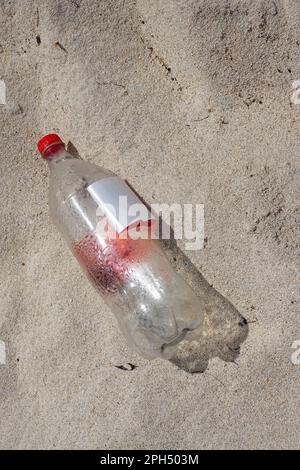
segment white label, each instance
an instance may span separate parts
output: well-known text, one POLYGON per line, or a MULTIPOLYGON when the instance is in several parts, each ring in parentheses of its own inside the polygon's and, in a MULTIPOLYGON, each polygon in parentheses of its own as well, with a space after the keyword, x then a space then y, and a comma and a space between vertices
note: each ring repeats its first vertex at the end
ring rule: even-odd
POLYGON ((119 234, 128 227, 139 222, 146 222, 154 218, 143 202, 139 198, 122 179, 116 176, 111 176, 97 181, 88 186, 87 190, 103 212, 112 228, 119 234))

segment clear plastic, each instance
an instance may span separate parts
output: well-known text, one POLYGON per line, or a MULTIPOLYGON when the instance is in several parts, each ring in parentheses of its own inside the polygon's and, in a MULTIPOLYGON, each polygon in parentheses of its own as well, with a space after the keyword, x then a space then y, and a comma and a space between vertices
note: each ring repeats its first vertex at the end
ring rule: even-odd
POLYGON ((51 216, 54 222, 92 283, 115 314, 121 329, 128 340, 140 354, 149 359, 160 356, 169 359, 174 353, 179 342, 183 340, 188 333, 202 325, 204 307, 201 299, 197 297, 191 288, 172 268, 162 248, 159 240, 140 238, 135 240, 130 237, 111 239, 106 231, 99 229, 98 205, 91 196, 87 188, 96 181, 113 176, 114 174, 93 164, 71 156, 65 149, 63 143, 49 146, 44 155, 49 165, 50 173, 49 203, 51 216))

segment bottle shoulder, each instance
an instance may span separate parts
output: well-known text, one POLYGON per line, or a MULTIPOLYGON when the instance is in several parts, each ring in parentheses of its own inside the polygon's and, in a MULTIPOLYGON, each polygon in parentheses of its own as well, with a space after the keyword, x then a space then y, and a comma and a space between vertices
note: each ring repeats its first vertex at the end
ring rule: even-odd
POLYGON ((49 189, 50 195, 54 196, 59 202, 61 202, 70 197, 75 193, 85 190, 88 186, 94 182, 114 175, 114 173, 110 171, 92 163, 78 159, 72 158, 70 159, 66 159, 57 163, 53 162, 50 167, 50 187, 49 189))

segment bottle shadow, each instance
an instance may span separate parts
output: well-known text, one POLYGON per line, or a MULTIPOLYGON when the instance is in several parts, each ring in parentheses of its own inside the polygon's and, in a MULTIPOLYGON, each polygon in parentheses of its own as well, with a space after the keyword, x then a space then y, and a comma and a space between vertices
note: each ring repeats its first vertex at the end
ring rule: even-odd
POLYGON ((203 324, 197 329, 190 332, 183 341, 179 344, 175 354, 170 361, 180 368, 190 373, 203 372, 207 369, 210 359, 214 357, 218 357, 226 362, 234 362, 240 353, 240 345, 246 340, 248 333, 248 326, 247 321, 231 303, 215 289, 211 286, 192 262, 178 246, 171 230, 171 239, 161 240, 166 254, 174 268, 185 280, 192 288, 197 296, 201 297, 205 307, 203 324))
MULTIPOLYGON (((239 312, 232 303, 211 286, 193 263, 179 247, 175 238, 173 229, 159 216, 159 238, 166 254, 170 262, 174 268, 192 288, 197 296, 200 297, 204 304, 204 319, 202 324, 199 328, 189 332, 179 344, 174 355, 170 361, 180 368, 190 373, 199 373, 203 372, 207 369, 210 359, 214 357, 218 357, 226 362, 234 362, 240 354, 240 346, 247 338, 249 329, 247 320, 239 312), (162 233, 167 233, 170 238, 162 239, 162 233)), ((151 209, 148 204, 129 183, 130 182, 126 181, 129 186, 147 207, 151 212, 151 209)))

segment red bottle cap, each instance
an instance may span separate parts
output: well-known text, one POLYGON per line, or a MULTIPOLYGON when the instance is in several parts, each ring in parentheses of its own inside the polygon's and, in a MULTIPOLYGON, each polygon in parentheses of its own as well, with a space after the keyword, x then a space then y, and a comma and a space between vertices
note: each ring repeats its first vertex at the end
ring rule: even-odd
POLYGON ((63 142, 59 136, 55 134, 48 134, 46 135, 40 139, 37 145, 39 152, 43 155, 45 151, 50 145, 63 143, 63 142))

